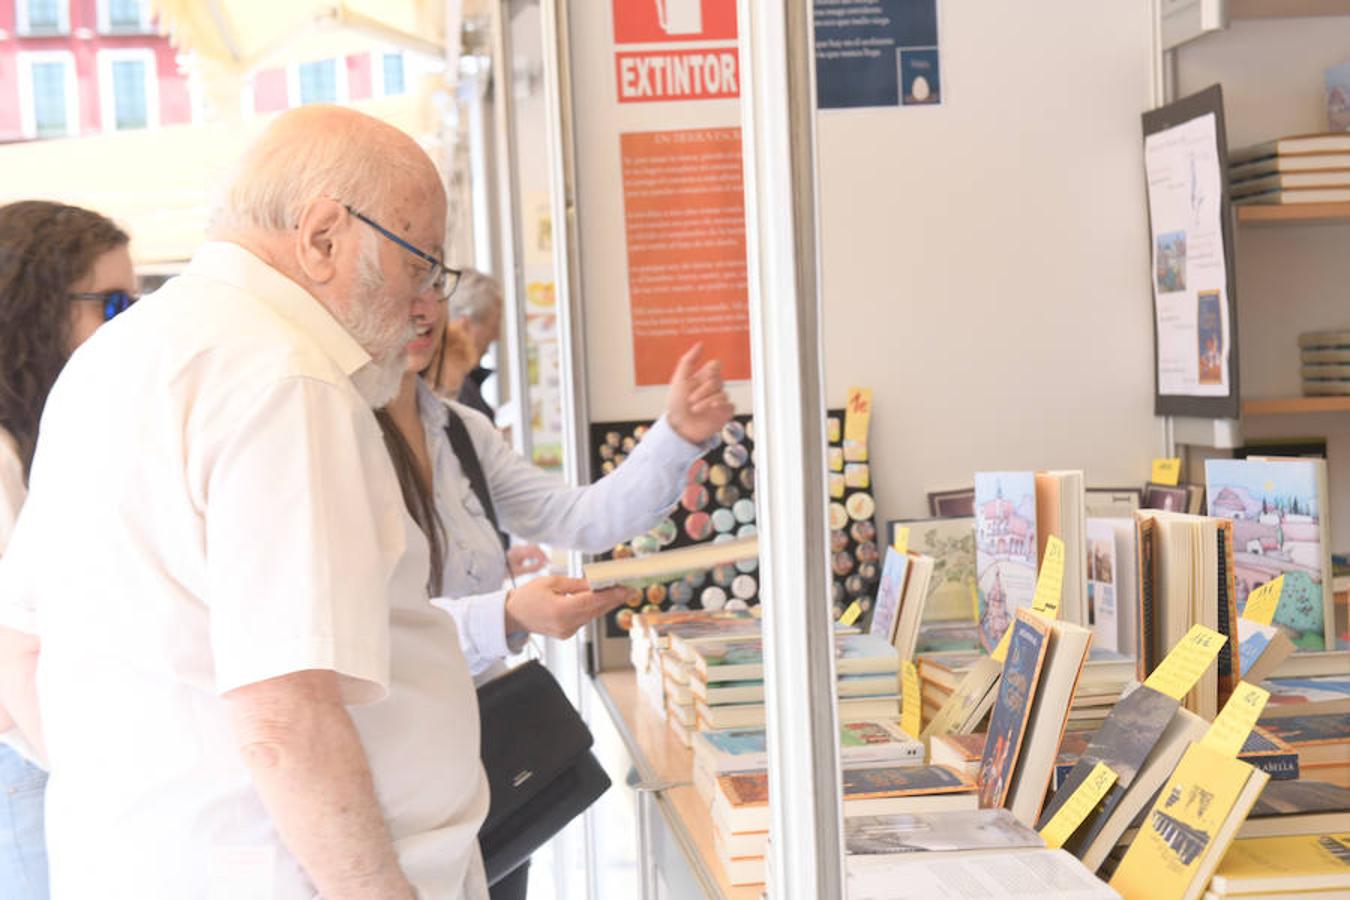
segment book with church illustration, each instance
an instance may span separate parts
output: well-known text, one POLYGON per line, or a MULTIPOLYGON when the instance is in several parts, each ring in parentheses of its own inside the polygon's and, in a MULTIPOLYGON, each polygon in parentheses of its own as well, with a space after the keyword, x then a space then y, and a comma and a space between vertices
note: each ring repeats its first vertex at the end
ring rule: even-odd
POLYGON ((1200 897, 1251 808, 1270 778, 1264 773, 1203 743, 1193 743, 1186 751, 1171 778, 1167 781, 1109 883, 1126 898, 1173 897, 1190 900, 1200 897))
POLYGON ((980 639, 985 650, 992 651, 1012 624, 1017 610, 1030 607, 1034 594, 1038 560, 1036 484, 1034 472, 982 472, 975 475, 975 527, 976 573, 979 602, 980 639))

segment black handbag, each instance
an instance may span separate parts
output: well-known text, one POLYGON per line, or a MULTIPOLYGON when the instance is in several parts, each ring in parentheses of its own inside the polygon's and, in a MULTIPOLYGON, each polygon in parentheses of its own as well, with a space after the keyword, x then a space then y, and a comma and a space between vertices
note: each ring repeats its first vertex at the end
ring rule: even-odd
MULTIPOLYGON (((529 661, 478 688, 482 760, 490 788, 490 808, 478 835, 489 886, 494 884, 513 871, 609 789, 611 781, 592 752, 593 736, 552 675, 537 661, 529 661)), ((448 404, 447 437, 473 490, 494 528, 498 523, 482 467, 462 419, 448 404)))

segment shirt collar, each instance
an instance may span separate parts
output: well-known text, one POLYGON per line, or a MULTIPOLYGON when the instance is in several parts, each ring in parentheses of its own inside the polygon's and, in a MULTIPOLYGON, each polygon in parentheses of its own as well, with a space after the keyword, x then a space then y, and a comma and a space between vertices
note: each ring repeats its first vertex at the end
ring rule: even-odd
POLYGON ((185 272, 229 284, 244 290, 264 303, 275 313, 307 336, 350 377, 372 362, 371 356, 312 294, 242 246, 230 242, 217 241, 204 243, 195 253, 185 272))

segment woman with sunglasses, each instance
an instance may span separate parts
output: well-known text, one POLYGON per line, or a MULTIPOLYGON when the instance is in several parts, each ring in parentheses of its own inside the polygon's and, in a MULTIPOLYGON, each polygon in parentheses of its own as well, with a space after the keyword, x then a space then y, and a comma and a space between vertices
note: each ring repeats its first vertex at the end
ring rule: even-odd
MULTIPOLYGON (((69 356, 104 323, 133 302, 135 281, 128 248, 129 236, 108 219, 85 209, 43 201, 26 201, 0 206, 0 556, 4 550, 23 501, 38 436, 38 426, 48 393, 69 356)), ((48 897, 43 808, 46 774, 35 753, 19 736, 10 713, 0 708, 0 896, 17 900, 35 900, 48 897)))

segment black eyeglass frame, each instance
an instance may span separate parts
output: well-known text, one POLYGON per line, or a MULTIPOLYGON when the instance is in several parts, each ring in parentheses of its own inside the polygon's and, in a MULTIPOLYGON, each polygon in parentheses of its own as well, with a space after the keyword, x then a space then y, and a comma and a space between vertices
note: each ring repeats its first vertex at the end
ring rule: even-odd
POLYGON ((428 287, 434 287, 436 282, 444 278, 446 285, 437 291, 443 300, 447 300, 455 293, 462 276, 462 271, 450 267, 437 257, 422 250, 348 204, 342 204, 348 213, 403 249, 432 266, 428 287))
POLYGON ((130 308, 140 297, 120 289, 98 292, 70 292, 69 298, 76 301, 91 302, 98 302, 102 304, 104 321, 111 321, 114 317, 130 308))

